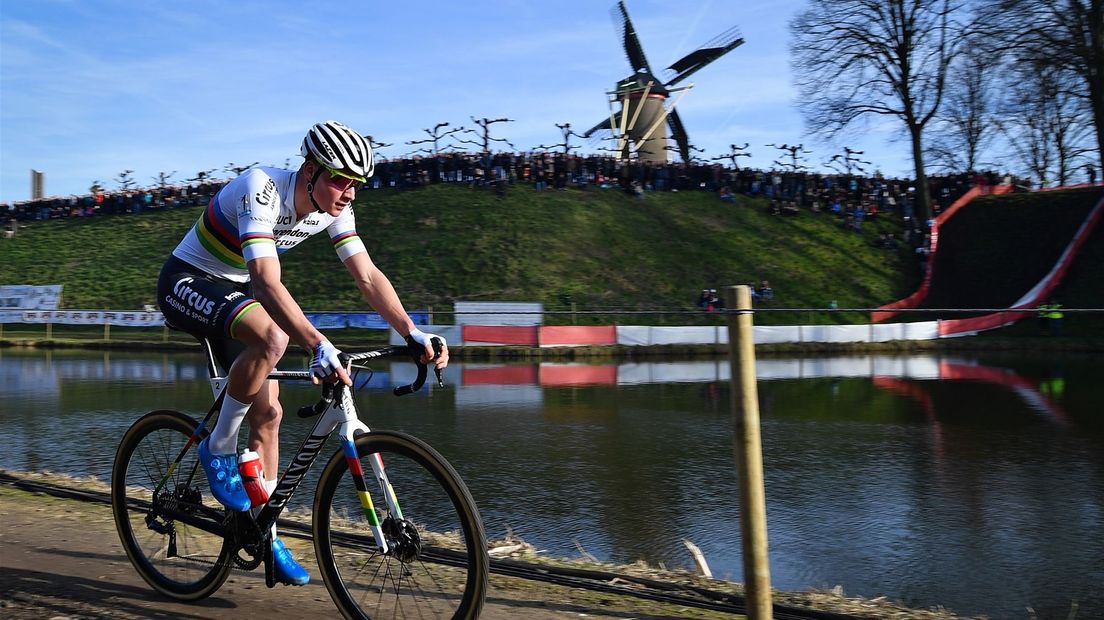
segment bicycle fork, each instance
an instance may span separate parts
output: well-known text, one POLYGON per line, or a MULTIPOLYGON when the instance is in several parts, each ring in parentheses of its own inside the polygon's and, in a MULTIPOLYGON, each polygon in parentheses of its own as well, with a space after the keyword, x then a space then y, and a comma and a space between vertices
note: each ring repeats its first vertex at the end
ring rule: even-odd
MULTIPOLYGON (((359 430, 365 433, 370 432, 367 426, 360 421, 348 390, 343 390, 340 407, 344 410, 345 420, 339 430, 341 447, 365 517, 372 531, 380 553, 387 555, 391 550, 377 512, 369 489, 367 477, 358 453, 355 441, 355 432, 359 430)), ((372 476, 378 483, 390 516, 397 521, 403 521, 402 512, 396 495, 387 475, 383 458, 378 452, 367 456, 372 472, 372 476)), ((336 401, 332 407, 336 408, 340 405, 336 401)))

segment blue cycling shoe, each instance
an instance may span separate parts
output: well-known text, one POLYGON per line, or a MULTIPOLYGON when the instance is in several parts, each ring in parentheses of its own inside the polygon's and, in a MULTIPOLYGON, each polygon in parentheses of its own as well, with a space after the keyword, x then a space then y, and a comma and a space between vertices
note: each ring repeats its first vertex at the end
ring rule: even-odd
POLYGON ((202 440, 198 446, 198 456, 207 477, 212 494, 220 503, 230 510, 245 511, 250 509, 251 503, 239 473, 236 454, 222 455, 214 455, 209 452, 209 437, 202 440))
POLYGON ((272 547, 274 562, 274 575, 276 580, 282 583, 299 586, 307 584, 310 579, 308 572, 296 561, 282 540, 278 538, 273 538, 272 547))

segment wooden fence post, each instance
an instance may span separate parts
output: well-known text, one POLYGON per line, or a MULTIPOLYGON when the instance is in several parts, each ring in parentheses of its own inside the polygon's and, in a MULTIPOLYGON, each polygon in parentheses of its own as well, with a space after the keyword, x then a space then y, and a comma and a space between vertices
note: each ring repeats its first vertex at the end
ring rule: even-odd
POLYGON ((754 351, 752 311, 750 289, 745 285, 727 287, 725 294, 726 308, 736 309, 727 316, 729 334, 728 343, 731 374, 731 407, 734 414, 736 459, 741 507, 740 515, 747 617, 752 620, 769 620, 772 616, 772 600, 770 580, 761 440, 754 351))

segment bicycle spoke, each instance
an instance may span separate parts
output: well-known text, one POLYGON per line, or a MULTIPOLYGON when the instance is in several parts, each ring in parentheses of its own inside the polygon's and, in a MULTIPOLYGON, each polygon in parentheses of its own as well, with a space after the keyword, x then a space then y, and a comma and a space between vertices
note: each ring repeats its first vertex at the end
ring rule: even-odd
POLYGON ((363 533, 365 520, 347 463, 336 457, 324 472, 315 506, 315 542, 321 568, 336 602, 352 617, 437 618, 470 617, 481 607, 486 583, 487 563, 483 535, 474 506, 455 473, 426 445, 396 433, 373 433, 358 441, 363 471, 371 472, 368 446, 383 457, 389 482, 402 504, 404 520, 391 513, 378 484, 371 490, 389 551, 365 553, 365 547, 376 542, 363 533), (454 550, 459 562, 434 548, 440 545, 454 550), (344 515, 357 515, 352 521, 344 515))
POLYGON ((169 469, 194 431, 195 422, 176 412, 155 412, 145 416, 133 425, 121 442, 112 475, 112 502, 118 531, 127 553, 137 570, 150 585, 169 596, 190 601, 207 596, 221 585, 230 569, 226 540, 210 531, 219 531, 225 512, 212 498, 204 477, 191 477, 191 483, 183 481, 184 475, 195 463, 195 450, 188 451, 180 465, 166 480, 169 469))

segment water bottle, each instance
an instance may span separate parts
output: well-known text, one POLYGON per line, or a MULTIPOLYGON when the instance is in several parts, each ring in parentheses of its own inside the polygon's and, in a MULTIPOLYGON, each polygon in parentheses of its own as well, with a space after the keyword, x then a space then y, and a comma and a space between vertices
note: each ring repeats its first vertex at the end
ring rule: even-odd
POLYGON ((258 453, 246 448, 239 458, 239 470, 244 487, 253 507, 263 506, 268 500, 269 496, 265 486, 262 464, 258 453))

